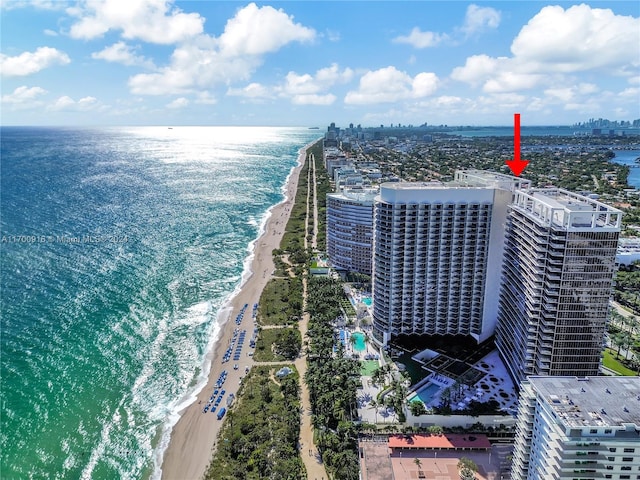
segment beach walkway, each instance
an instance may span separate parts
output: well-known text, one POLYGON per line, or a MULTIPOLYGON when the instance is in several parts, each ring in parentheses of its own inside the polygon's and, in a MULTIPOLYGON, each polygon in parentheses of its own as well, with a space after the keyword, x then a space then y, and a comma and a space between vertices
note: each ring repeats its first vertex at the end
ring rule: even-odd
MULTIPOLYGON (((188 404, 180 413, 180 417, 171 430, 171 437, 162 462, 162 479, 198 480, 202 478, 210 462, 216 447, 217 436, 224 422, 217 419, 215 414, 203 413, 203 408, 209 401, 217 381, 225 370, 225 393, 236 393, 248 367, 256 364, 248 351, 242 351, 237 361, 224 362, 225 349, 235 344, 234 330, 252 332, 255 326, 251 315, 245 315, 235 322, 230 318, 224 323, 218 340, 209 358, 211 365, 206 385, 195 397, 181 400, 188 404), (233 368, 235 362, 239 369, 233 368)), ((288 183, 285 201, 275 206, 268 221, 263 234, 256 243, 250 275, 238 293, 230 302, 227 315, 231 317, 259 301, 261 293, 275 271, 272 252, 279 247, 284 231, 275 226, 288 221, 298 185, 298 178, 307 155, 309 144, 299 155, 299 166, 294 169, 288 183)), ((301 448, 300 453, 305 465, 308 479, 328 479, 320 458, 313 446, 309 393, 303 380, 306 369, 306 360, 300 356, 294 363, 301 377, 301 403, 302 411, 300 441, 301 448)), ((304 316, 299 325, 303 338, 307 331, 308 317, 304 316)))
MULTIPOLYGON (((299 441, 300 445, 300 453, 307 472, 307 478, 315 480, 328 479, 321 457, 313 442, 313 428, 311 422, 312 415, 309 391, 304 379, 307 369, 307 362, 305 356, 301 354, 294 363, 300 376, 301 398, 301 424, 299 441)), ((310 216, 310 209, 313 210, 314 225, 312 239, 312 248, 315 248, 317 236, 317 205, 315 160, 312 154, 307 159, 310 163, 308 185, 313 185, 313 199, 309 188, 307 195, 307 205, 304 232, 308 231, 310 216)), ((306 276, 303 281, 303 315, 298 325, 302 340, 306 338, 310 316, 306 311, 307 289, 308 284, 306 276)), ((304 247, 308 248, 307 236, 305 234, 304 247)))

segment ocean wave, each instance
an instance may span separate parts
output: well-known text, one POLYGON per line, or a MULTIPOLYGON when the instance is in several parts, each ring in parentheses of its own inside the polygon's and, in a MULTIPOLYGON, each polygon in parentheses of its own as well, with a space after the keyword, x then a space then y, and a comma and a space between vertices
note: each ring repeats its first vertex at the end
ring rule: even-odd
POLYGON ((23 478, 124 478, 159 477, 164 452, 181 411, 193 402, 207 381, 212 355, 223 324, 232 315, 230 303, 250 276, 256 238, 262 234, 274 204, 286 199, 285 181, 296 165, 298 147, 313 139, 305 129, 176 129, 155 128, 64 129, 2 130, 3 174, 0 179, 3 196, 2 230, 54 239, 38 245, 9 245, 3 252, 0 275, 3 298, 2 404, 4 411, 0 447, 3 476, 23 478), (125 234, 128 241, 116 244, 63 243, 57 238, 125 234), (234 160, 215 159, 217 149, 229 150, 234 160))

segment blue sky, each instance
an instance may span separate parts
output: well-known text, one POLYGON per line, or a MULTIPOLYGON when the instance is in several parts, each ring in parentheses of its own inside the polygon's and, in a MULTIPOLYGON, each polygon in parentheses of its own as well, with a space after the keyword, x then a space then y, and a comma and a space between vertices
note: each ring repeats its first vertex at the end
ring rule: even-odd
POLYGON ((395 124, 510 125, 515 112, 521 113, 522 125, 571 124, 594 117, 624 120, 640 118, 640 2, 633 1, 588 3, 525 1, 478 2, 320 1, 253 2, 141 0, 91 0, 71 2, 56 0, 1 0, 1 125, 258 125, 315 126, 359 124, 366 126, 395 124))

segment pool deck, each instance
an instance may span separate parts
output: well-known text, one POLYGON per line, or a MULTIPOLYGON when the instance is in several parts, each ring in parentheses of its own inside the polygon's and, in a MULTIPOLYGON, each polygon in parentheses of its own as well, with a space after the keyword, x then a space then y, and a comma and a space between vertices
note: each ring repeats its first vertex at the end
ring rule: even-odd
MULTIPOLYGON (((452 400, 452 410, 465 410, 471 401, 485 402, 491 399, 496 400, 500 405, 500 409, 514 415, 518 400, 515 387, 496 349, 474 364, 474 368, 484 373, 480 380, 471 386, 463 385, 459 395, 455 395, 452 400)), ((441 389, 432 396, 430 401, 426 404, 427 408, 439 405, 441 401, 441 394, 444 389, 453 385, 455 380, 444 375, 436 373, 428 375, 429 382, 417 389, 418 392, 430 384, 440 385, 441 389)))

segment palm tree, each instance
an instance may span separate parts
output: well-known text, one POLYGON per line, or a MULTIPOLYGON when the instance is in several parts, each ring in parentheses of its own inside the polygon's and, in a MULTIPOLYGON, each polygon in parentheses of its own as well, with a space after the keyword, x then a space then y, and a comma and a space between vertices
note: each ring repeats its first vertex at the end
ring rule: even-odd
POLYGON ((415 457, 414 462, 419 470, 420 470, 422 463, 420 459, 415 457))
POLYGON ((472 460, 463 456, 458 462, 457 466, 460 471, 460 475, 461 479, 466 480, 471 480, 475 479, 475 474, 478 470, 477 464, 472 460))

